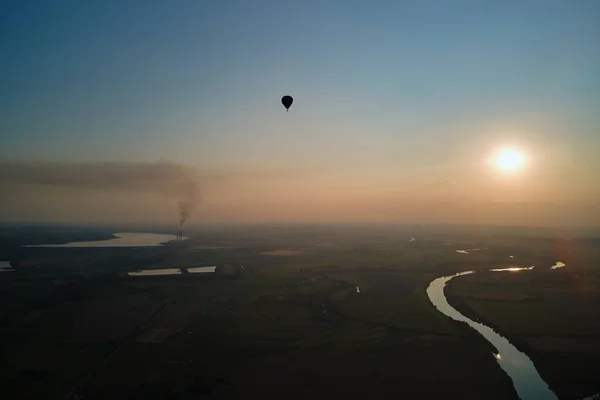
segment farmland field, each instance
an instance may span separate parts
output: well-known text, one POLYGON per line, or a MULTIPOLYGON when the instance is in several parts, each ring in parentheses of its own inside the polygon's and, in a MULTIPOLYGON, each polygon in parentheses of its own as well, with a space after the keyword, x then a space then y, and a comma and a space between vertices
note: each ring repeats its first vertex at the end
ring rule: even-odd
POLYGON ((566 398, 590 394, 598 388, 592 376, 600 358, 596 344, 600 330, 592 305, 598 305, 598 271, 587 262, 597 256, 592 245, 565 242, 565 246, 586 246, 585 258, 565 258, 568 268, 547 272, 558 256, 554 251, 556 240, 526 232, 515 236, 456 230, 409 227, 335 228, 303 227, 261 228, 188 232, 189 242, 150 249, 63 249, 3 247, 5 258, 18 259, 20 267, 13 273, 0 276, 1 333, 4 344, 0 380, 9 399, 60 398, 75 392, 91 399, 281 398, 369 397, 375 394, 410 398, 517 399, 509 378, 497 366, 491 345, 464 324, 449 319, 432 307, 424 290, 437 277, 469 269, 482 270, 519 265, 536 265, 541 269, 527 274, 482 272, 453 281, 448 287, 449 300, 466 315, 488 322, 530 353, 552 388, 566 398), (215 273, 160 276, 127 276, 128 271, 165 268, 191 268, 216 265, 215 273), (265 255, 275 249, 294 249, 294 254, 265 255), (456 249, 487 248, 464 255, 456 249), (577 383, 566 369, 582 372, 577 383), (524 241, 537 251, 526 251, 524 241))

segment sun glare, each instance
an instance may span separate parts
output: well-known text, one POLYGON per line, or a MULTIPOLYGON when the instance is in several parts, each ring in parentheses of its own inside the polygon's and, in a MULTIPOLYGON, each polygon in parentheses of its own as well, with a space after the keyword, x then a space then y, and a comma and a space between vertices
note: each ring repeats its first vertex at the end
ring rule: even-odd
POLYGON ((494 159, 494 165, 500 170, 509 172, 516 171, 522 168, 525 161, 523 154, 518 151, 511 149, 504 149, 497 153, 494 159))

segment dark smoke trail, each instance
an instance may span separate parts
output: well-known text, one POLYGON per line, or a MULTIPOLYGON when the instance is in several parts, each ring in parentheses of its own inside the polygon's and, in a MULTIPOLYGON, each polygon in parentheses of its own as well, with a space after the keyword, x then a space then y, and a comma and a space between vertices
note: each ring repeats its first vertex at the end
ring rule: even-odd
POLYGON ((180 215, 179 228, 182 229, 184 225, 189 218, 195 207, 196 203, 199 199, 198 198, 198 185, 196 181, 192 180, 185 181, 181 185, 181 197, 178 203, 179 211, 180 215))
POLYGON ((154 193, 177 199, 180 217, 180 229, 187 222, 200 198, 200 187, 223 177, 213 172, 202 172, 191 167, 166 161, 153 163, 117 162, 93 163, 30 162, 15 162, 0 160, 0 193, 11 184, 18 185, 39 185, 85 189, 97 189, 144 193, 154 193))
POLYGON ((180 219, 179 224, 179 228, 181 229, 189 217, 191 211, 186 203, 182 201, 179 202, 180 219))

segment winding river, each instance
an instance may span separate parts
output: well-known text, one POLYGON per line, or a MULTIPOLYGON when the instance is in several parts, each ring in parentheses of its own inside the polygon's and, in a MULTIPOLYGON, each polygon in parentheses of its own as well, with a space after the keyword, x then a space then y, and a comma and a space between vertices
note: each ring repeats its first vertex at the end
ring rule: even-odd
MULTIPOLYGON (((496 348, 498 353, 493 355, 502 369, 507 373, 512 380, 518 395, 522 400, 558 400, 557 396, 550 390, 548 385, 540 376, 533 363, 526 354, 520 351, 505 338, 487 326, 469 319, 461 314, 449 304, 444 294, 444 289, 448 281, 456 277, 474 273, 474 271, 466 271, 450 276, 438 278, 432 281, 427 289, 427 294, 430 300, 439 311, 452 319, 466 323, 478 332, 496 348)), ((516 267, 505 270, 516 270, 516 267)))
MULTIPOLYGON (((473 321, 461 314, 448 303, 444 293, 444 289, 447 283, 452 279, 459 276, 475 273, 475 271, 465 271, 454 275, 437 278, 431 282, 426 291, 431 302, 441 313, 455 320, 464 322, 477 331, 497 349, 498 353, 492 353, 499 365, 508 375, 511 379, 518 395, 521 400, 557 400, 558 398, 555 393, 551 391, 547 383, 542 379, 530 358, 524 353, 520 351, 505 338, 486 325, 473 321)), ((531 270, 534 266, 523 268, 490 269, 496 272, 508 271, 531 270)), ((558 261, 551 269, 563 268, 565 264, 558 261)), ((600 399, 600 393, 583 399, 584 400, 600 399)))

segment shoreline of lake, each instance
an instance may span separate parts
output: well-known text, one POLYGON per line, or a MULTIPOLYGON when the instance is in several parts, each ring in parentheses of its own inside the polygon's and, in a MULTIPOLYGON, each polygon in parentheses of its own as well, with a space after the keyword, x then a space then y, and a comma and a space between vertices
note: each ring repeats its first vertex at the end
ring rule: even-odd
POLYGON ((76 241, 60 244, 47 244, 25 245, 20 247, 37 248, 82 248, 137 247, 155 247, 162 246, 169 242, 177 240, 177 236, 172 234, 159 234, 147 232, 118 232, 112 234, 112 238, 104 240, 82 241, 76 241))

